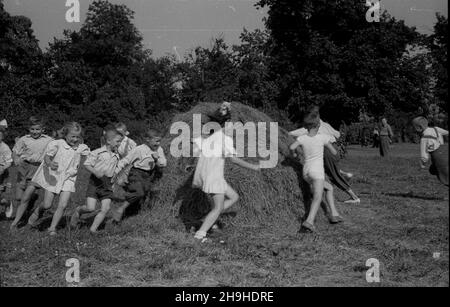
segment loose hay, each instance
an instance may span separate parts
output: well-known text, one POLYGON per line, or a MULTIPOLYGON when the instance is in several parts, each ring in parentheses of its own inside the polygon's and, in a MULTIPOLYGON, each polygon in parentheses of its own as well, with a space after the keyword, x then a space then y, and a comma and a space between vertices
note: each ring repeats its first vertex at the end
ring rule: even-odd
MULTIPOLYGON (((236 190, 240 197, 238 203, 232 209, 238 211, 233 223, 249 225, 267 222, 275 222, 279 225, 285 223, 295 223, 304 211, 302 191, 305 187, 301 177, 301 165, 289 157, 289 146, 294 140, 285 129, 279 127, 278 136, 278 150, 279 154, 277 167, 269 169, 264 169, 259 173, 240 167, 227 160, 225 166, 225 179, 236 190)), ((198 158, 174 158, 170 153, 170 142, 179 135, 172 135, 168 133, 163 139, 161 143, 168 160, 168 165, 161 180, 155 184, 154 189, 158 192, 151 197, 150 204, 152 215, 162 220, 180 218, 187 228, 198 226, 200 218, 210 210, 211 198, 200 190, 191 187, 195 167, 191 168, 187 171, 186 167, 196 164, 198 158)), ((240 121, 244 124, 248 122, 266 122, 268 129, 271 118, 256 109, 234 102, 232 106, 232 122, 240 121)), ((193 114, 202 114, 202 119, 213 112, 219 107, 218 103, 202 102, 188 112, 176 115, 172 122, 183 121, 192 128, 193 114)), ((246 161, 254 163, 260 159, 256 158, 243 157, 246 161)), ((267 134, 265 145, 269 144, 270 139, 267 134)), ((248 155, 246 138, 246 155, 248 155)))

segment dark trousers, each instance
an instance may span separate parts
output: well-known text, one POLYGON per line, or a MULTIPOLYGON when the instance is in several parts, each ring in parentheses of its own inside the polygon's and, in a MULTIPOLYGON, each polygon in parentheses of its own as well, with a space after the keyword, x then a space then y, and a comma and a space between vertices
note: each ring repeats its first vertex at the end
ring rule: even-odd
POLYGON ((128 178, 128 184, 124 187, 125 193, 125 200, 131 204, 142 204, 143 201, 145 201, 145 198, 150 191, 151 190, 153 170, 149 171, 141 170, 143 169, 131 168, 128 178))

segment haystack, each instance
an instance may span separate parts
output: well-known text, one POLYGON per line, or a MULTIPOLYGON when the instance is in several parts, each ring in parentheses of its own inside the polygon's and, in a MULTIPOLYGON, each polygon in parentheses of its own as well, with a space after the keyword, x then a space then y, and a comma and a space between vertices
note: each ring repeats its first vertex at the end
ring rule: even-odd
MULTIPOLYGON (((276 167, 263 170, 259 173, 238 166, 227 160, 225 166, 225 180, 238 192, 240 199, 233 209, 237 215, 232 219, 232 223, 255 225, 255 223, 271 222, 282 223, 298 223, 298 219, 304 211, 303 200, 303 184, 301 180, 301 164, 289 157, 289 146, 294 140, 287 131, 279 127, 284 123, 279 123, 278 138, 278 161, 276 167)), ((209 211, 211 199, 200 190, 191 187, 195 166, 198 158, 188 157, 174 158, 170 153, 170 142, 179 135, 172 135, 168 132, 161 142, 168 160, 168 165, 162 178, 156 183, 154 188, 157 192, 150 200, 152 215, 162 219, 178 218, 186 227, 198 225, 200 218, 209 211)), ((263 122, 268 123, 272 122, 271 118, 256 109, 233 101, 231 122, 263 122)), ((192 128, 193 114, 200 114, 204 117, 214 112, 221 104, 204 102, 199 104, 186 113, 179 114, 174 117, 172 122, 182 121, 188 124, 192 128)), ((245 157, 243 159, 249 162, 254 162, 260 159, 245 157)), ((267 146, 269 146, 270 138, 266 137, 267 146)))

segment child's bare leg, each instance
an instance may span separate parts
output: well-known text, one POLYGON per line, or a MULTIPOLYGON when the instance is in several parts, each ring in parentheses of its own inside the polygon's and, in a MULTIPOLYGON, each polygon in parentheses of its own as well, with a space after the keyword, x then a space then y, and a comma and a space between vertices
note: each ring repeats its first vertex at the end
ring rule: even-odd
POLYGON ((334 216, 339 216, 339 212, 337 210, 336 206, 335 206, 333 186, 329 183, 325 181, 324 183, 325 197, 331 211, 331 215, 334 216))
POLYGON ((318 210, 322 201, 322 197, 324 189, 324 180, 322 179, 314 179, 312 183, 313 200, 312 201, 310 210, 308 216, 306 220, 309 224, 314 225, 314 221, 318 210))
POLYGON ((107 213, 109 212, 111 203, 111 199, 105 199, 101 201, 101 210, 96 216, 92 225, 91 226, 90 231, 94 233, 98 231, 97 230, 98 228, 105 218, 107 213))
POLYGON ((124 201, 121 206, 120 205, 118 209, 117 207, 116 214, 114 215, 114 219, 116 222, 120 222, 122 220, 123 216, 123 215, 126 210, 130 205, 130 202, 126 201, 124 201))
POLYGON ((70 225, 72 227, 76 227, 78 223, 81 214, 87 212, 92 212, 95 210, 97 202, 97 198, 88 197, 86 201, 86 205, 80 206, 76 208, 71 218, 70 225))
POLYGON ((207 232, 214 224, 217 220, 224 207, 224 202, 225 194, 214 194, 213 197, 214 204, 212 209, 205 218, 199 230, 197 231, 196 236, 197 238, 201 238, 205 237, 207 232))
POLYGON ((353 200, 359 200, 359 197, 354 193, 355 192, 351 189, 347 190, 346 192, 352 199, 353 200))
POLYGON ((39 218, 40 213, 44 210, 48 210, 52 205, 54 198, 55 194, 51 192, 46 190, 44 196, 44 200, 42 204, 39 204, 30 217, 28 221, 29 225, 33 226, 39 218))
POLYGON ((225 192, 224 209, 222 210, 225 210, 229 208, 238 201, 239 197, 239 196, 235 190, 230 186, 228 184, 228 186, 225 192))
POLYGON ((48 230, 48 231, 52 232, 56 231, 56 228, 60 221, 64 213, 64 211, 67 206, 70 199, 71 194, 72 193, 68 191, 64 191, 60 193, 59 199, 58 206, 53 216, 51 225, 50 226, 48 230))
POLYGON ((11 228, 16 227, 19 222, 23 216, 28 206, 30 200, 36 188, 35 186, 31 185, 29 185, 26 189, 22 195, 21 199, 20 204, 17 209, 16 215, 14 220, 11 225, 11 228))

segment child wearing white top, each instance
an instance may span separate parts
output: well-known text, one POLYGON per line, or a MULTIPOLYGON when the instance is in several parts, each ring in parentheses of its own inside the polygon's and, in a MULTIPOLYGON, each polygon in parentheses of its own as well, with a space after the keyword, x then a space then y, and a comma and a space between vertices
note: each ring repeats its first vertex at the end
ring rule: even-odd
POLYGON ((45 190, 44 200, 42 204, 38 206, 28 220, 28 224, 33 227, 43 212, 49 209, 52 205, 55 195, 59 195, 59 201, 58 206, 53 216, 52 223, 48 229, 49 235, 56 235, 56 228, 62 217, 70 199, 71 194, 75 192, 75 187, 81 156, 87 156, 90 151, 88 146, 82 143, 82 128, 77 122, 70 122, 65 125, 62 131, 62 139, 56 140, 49 143, 46 150, 44 160, 39 167, 31 181, 45 190))
POLYGON ((17 167, 16 200, 19 204, 16 213, 14 221, 10 225, 11 230, 16 229, 19 222, 25 213, 31 199, 37 188, 37 186, 30 182, 44 158, 45 150, 47 146, 54 139, 44 134, 44 122, 42 119, 32 116, 29 120, 29 134, 17 139, 12 151, 14 163, 17 167))
POLYGON ((318 133, 320 123, 318 113, 313 112, 306 117, 305 122, 305 126, 308 131, 308 134, 300 136, 297 139, 290 147, 292 153, 295 157, 297 146, 301 146, 304 158, 303 173, 303 177, 311 186, 313 193, 313 198, 307 219, 302 224, 301 231, 315 232, 314 221, 322 200, 322 195, 325 189, 326 200, 331 210, 331 215, 329 219, 331 223, 338 223, 343 221, 336 208, 334 202, 333 189, 332 185, 325 180, 325 175, 323 158, 324 152, 324 147, 328 148, 332 154, 336 155, 337 151, 331 144, 331 137, 327 135, 318 133))
POLYGON ((118 178, 122 172, 129 169, 128 182, 124 187, 125 193, 125 202, 115 211, 114 219, 116 222, 120 222, 126 209, 133 204, 142 204, 145 200, 145 198, 150 191, 152 182, 152 178, 156 170, 160 170, 168 165, 165 157, 164 152, 160 145, 162 136, 160 132, 155 129, 150 129, 145 132, 143 139, 144 144, 138 146, 131 150, 127 156, 120 161, 116 170, 118 178))
POLYGON ((448 174, 449 170, 448 163, 448 145, 444 143, 443 136, 450 134, 447 130, 437 127, 429 127, 427 118, 420 116, 422 117, 416 117, 413 121, 413 125, 416 131, 421 134, 420 147, 421 168, 426 168, 426 165, 431 155, 431 164, 429 170, 431 174, 437 176, 441 183, 448 186, 448 174))
MULTIPOLYGON (((206 216, 201 226, 194 237, 204 243, 208 231, 216 222, 222 212, 230 207, 237 202, 239 197, 235 190, 225 181, 224 174, 225 158, 229 158, 233 163, 252 170, 260 171, 260 166, 249 163, 237 157, 232 138, 226 135, 222 129, 210 135, 207 133, 200 137, 193 140, 194 146, 194 155, 200 154, 196 167, 193 179, 192 186, 202 189, 202 191, 208 194, 212 194, 214 204, 212 209, 206 216)), ((218 123, 223 126, 224 123, 218 123)))
POLYGON ((105 145, 91 152, 84 163, 84 165, 91 174, 86 194, 86 205, 76 208, 71 218, 70 227, 77 227, 81 213, 96 211, 97 200, 101 202, 101 208, 96 215, 94 220, 90 228, 91 233, 96 234, 98 228, 104 220, 110 209, 113 196, 112 185, 112 178, 116 172, 116 168, 120 159, 117 150, 123 138, 121 134, 114 127, 110 126, 105 129, 104 136, 105 145))

